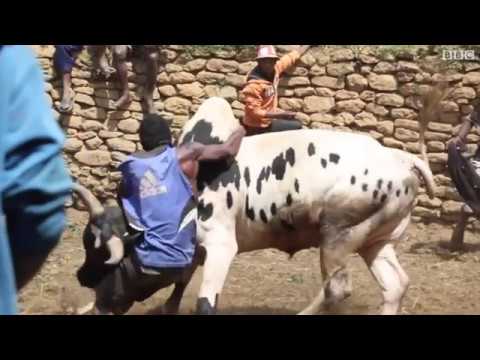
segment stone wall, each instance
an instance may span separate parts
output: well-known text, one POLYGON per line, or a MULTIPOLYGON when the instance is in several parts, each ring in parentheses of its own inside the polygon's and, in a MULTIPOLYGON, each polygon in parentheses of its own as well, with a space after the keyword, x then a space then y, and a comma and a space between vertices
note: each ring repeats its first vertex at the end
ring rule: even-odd
MULTIPOLYGON (((426 135, 429 159, 438 186, 435 200, 431 200, 422 192, 414 214, 418 219, 448 221, 455 220, 461 204, 446 171, 446 143, 458 130, 461 119, 472 111, 472 102, 480 91, 480 63, 464 63, 461 70, 444 75, 420 67, 412 56, 375 55, 368 51, 356 54, 349 49, 339 49, 328 51, 313 48, 281 79, 279 104, 282 109, 297 112, 306 126, 313 128, 335 128, 348 131, 366 132, 386 146, 404 149, 419 154, 417 121, 419 98, 432 84, 446 76, 454 88, 448 100, 442 103, 442 113, 436 122, 430 123, 426 135)), ((114 111, 111 104, 119 97, 119 88, 115 80, 105 82, 91 79, 91 68, 87 60, 81 60, 73 72, 73 88, 76 93, 74 110, 71 116, 59 116, 55 109, 60 104, 61 82, 55 77, 52 67, 53 46, 38 46, 34 46, 45 75, 47 96, 66 133, 65 156, 73 177, 90 188, 101 199, 112 199, 120 175, 116 168, 124 156, 141 148, 137 132, 142 116, 141 94, 145 76, 141 61, 129 65, 129 84, 134 100, 128 108, 121 111, 114 111)), ((239 96, 246 74, 255 64, 249 51, 218 51, 212 54, 207 51, 199 51, 193 56, 187 54, 182 46, 167 46, 161 51, 163 66, 157 77, 158 83, 154 95, 156 109, 170 120, 176 135, 182 125, 196 110, 206 97, 221 96, 230 102, 237 118, 243 116, 243 105, 239 96)), ((477 129, 468 136, 468 147, 473 150, 480 138, 477 129)), ((280 50, 287 50, 289 46, 282 46, 280 50)))

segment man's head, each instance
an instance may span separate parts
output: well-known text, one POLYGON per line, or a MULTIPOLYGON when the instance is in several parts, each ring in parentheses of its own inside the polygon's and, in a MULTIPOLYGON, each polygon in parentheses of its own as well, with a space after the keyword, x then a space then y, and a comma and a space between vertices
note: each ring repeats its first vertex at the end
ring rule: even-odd
POLYGON ((145 151, 150 151, 160 146, 172 144, 172 138, 168 122, 163 118, 159 115, 155 114, 146 114, 141 124, 139 132, 140 140, 142 146, 145 151))
POLYGON ((277 56, 275 48, 271 45, 261 45, 258 49, 257 54, 257 58, 258 66, 261 72, 269 78, 273 78, 275 71, 275 65, 278 60, 278 56, 277 56))

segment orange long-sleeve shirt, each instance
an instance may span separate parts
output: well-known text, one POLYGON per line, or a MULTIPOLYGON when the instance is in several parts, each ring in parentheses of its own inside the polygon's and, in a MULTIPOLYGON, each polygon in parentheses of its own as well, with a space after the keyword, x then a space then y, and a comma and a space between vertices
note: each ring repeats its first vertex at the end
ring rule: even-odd
POLYGON ((268 112, 277 110, 278 102, 278 85, 281 74, 296 63, 300 56, 299 51, 292 51, 278 60, 275 66, 275 74, 273 82, 266 80, 258 70, 256 66, 247 76, 247 83, 242 91, 242 95, 245 103, 245 116, 243 121, 246 126, 266 128, 271 125, 271 119, 264 117, 268 112))

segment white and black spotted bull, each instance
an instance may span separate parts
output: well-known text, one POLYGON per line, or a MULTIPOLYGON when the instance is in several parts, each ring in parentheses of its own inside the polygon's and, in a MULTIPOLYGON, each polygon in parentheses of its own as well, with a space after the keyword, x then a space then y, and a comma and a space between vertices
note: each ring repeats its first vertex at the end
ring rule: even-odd
MULTIPOLYGON (((324 284, 317 297, 301 314, 315 314, 325 300, 340 300, 348 296, 348 277, 345 272, 347 257, 354 252, 362 256, 382 291, 384 303, 381 314, 396 314, 408 287, 409 279, 396 257, 393 244, 405 236, 421 180, 425 182, 428 194, 433 197, 434 181, 428 164, 410 153, 385 147, 368 135, 325 130, 299 130, 268 134, 245 138, 234 162, 201 163, 199 173, 198 242, 206 251, 202 283, 198 294, 197 312, 201 314, 214 314, 231 262, 236 254, 260 249, 275 248, 291 254, 312 247, 319 247, 324 284)), ((203 104, 195 115, 184 127, 179 144, 194 141, 206 144, 223 142, 239 124, 226 100, 212 97, 203 104)))

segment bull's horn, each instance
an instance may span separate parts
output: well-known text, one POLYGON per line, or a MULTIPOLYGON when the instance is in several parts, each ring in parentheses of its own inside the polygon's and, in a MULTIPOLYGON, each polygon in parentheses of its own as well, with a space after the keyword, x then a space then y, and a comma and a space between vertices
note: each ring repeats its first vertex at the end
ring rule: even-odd
POLYGON ((104 212, 104 208, 95 196, 86 188, 78 183, 74 183, 72 189, 76 193, 77 193, 87 207, 91 217, 102 215, 104 212))
POLYGON ((124 256, 124 245, 121 239, 115 236, 114 235, 111 239, 106 242, 107 248, 109 249, 110 255, 110 259, 108 259, 105 263, 105 264, 110 265, 116 265, 120 263, 124 256))

